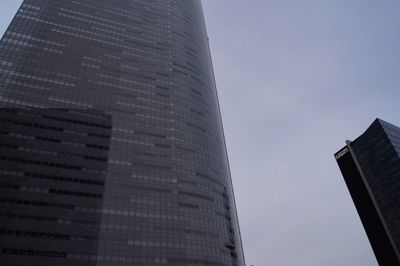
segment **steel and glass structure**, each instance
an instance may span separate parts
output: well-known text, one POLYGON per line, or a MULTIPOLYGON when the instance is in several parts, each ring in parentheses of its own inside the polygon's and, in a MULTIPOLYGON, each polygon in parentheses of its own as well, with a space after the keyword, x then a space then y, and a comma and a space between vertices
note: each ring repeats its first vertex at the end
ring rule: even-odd
POLYGON ((400 128, 397 127, 380 119, 376 119, 368 129, 359 137, 354 141, 347 141, 347 145, 335 154, 336 159, 351 195, 370 242, 378 262, 382 266, 393 266, 400 265, 400 258, 399 254, 400 244, 400 128))
POLYGON ((205 24, 200 0, 25 0, 16 15, 0 43, 0 265, 14 266, 81 265, 111 266, 140 265, 185 265, 244 266, 244 261, 239 228, 205 24))

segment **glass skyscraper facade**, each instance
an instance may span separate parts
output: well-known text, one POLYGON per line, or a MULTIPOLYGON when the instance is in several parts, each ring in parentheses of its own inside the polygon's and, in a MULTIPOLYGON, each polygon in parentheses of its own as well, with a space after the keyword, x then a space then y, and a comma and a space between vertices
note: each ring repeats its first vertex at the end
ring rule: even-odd
POLYGON ((376 119, 365 133, 352 142, 348 140, 346 146, 334 155, 336 159, 356 207, 378 262, 382 266, 393 266, 400 265, 400 258, 399 254, 400 246, 400 128, 397 127, 380 119, 376 119))
POLYGON ((225 143, 201 0, 25 0, 16 15, 0 43, 0 265, 15 266, 62 266, 188 265, 241 266, 245 265, 225 143))

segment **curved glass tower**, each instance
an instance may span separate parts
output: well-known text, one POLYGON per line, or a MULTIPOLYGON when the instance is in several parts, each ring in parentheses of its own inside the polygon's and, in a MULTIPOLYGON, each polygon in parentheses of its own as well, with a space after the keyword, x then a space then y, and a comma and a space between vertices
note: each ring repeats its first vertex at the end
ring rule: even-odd
POLYGON ((0 179, 0 264, 9 266, 84 265, 114 266, 137 265, 187 265, 244 266, 244 261, 237 216, 205 24, 200 0, 25 0, 0 43, 0 179))

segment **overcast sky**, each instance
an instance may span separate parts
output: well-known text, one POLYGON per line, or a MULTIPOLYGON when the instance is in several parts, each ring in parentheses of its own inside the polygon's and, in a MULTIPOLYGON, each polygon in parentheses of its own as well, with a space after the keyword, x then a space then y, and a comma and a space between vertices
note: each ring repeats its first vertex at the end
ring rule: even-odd
POLYGON ((203 0, 217 81, 242 233, 247 264, 262 266, 373 266, 377 264, 345 184, 332 154, 345 145, 346 138, 352 140, 362 133, 377 116, 400 126, 399 108, 400 92, 400 1, 396 0, 246 0, 203 0))
MULTIPOLYGON (((351 199, 333 156, 345 143, 346 138, 352 140, 362 133, 377 116, 400 126, 399 108, 400 90, 400 1, 396 0, 224 0, 203 0, 217 81, 233 178, 247 264, 259 266, 376 266, 377 264, 351 199)), ((0 0, 0 33, 4 31, 21 0, 0 0)))

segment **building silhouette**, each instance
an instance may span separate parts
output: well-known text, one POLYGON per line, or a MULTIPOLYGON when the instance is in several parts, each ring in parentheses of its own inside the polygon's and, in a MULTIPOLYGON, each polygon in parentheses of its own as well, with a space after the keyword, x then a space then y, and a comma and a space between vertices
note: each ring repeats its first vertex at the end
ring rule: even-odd
POLYGON ((399 254, 400 242, 400 128, 397 127, 380 119, 376 119, 368 129, 359 137, 353 141, 347 141, 347 145, 334 155, 336 159, 344 178, 364 227, 378 262, 382 266, 393 266, 400 265, 400 258, 399 254))
POLYGON ((200 0, 59 0, 25 0, 2 39, 0 47, 0 265, 15 266, 62 266, 188 265, 241 266, 245 265, 225 143, 205 24, 200 0))

